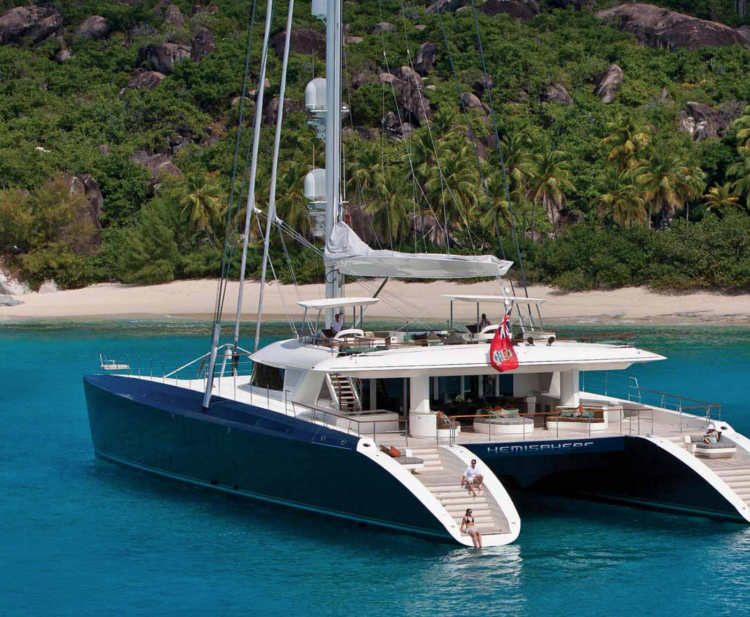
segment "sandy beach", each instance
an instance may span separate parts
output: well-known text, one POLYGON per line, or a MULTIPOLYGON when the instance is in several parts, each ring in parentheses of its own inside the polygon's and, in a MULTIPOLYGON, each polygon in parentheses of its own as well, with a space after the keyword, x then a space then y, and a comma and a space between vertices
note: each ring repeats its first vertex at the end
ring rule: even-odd
MULTIPOLYGON (((750 296, 697 293, 676 295, 660 294, 641 288, 575 293, 563 293, 546 286, 529 287, 530 296, 543 299, 542 314, 548 323, 631 324, 750 324, 750 296)), ((204 279, 149 286, 101 284, 78 290, 23 294, 15 297, 23 303, 12 307, 0 307, 0 319, 75 319, 135 317, 157 319, 180 317, 209 320, 213 314, 217 281, 204 279)), ((498 295, 498 283, 483 283, 460 285, 451 282, 413 283, 390 281, 380 295, 381 301, 368 309, 367 317, 386 320, 405 321, 419 317, 424 321, 445 321, 449 315, 449 301, 444 294, 498 295)), ((295 317, 300 318, 303 310, 296 304, 298 297, 295 287, 271 284, 267 287, 264 303, 264 319, 285 321, 288 310, 295 317)), ((250 281, 245 288, 243 311, 245 320, 255 320, 260 285, 250 281)), ((225 317, 233 315, 236 308, 238 284, 234 282, 229 285, 224 308, 225 317)), ((366 289, 356 283, 347 286, 346 296, 371 296, 378 283, 369 281, 366 289)), ((299 287, 299 297, 303 299, 323 298, 323 285, 307 285, 299 287)), ((455 303, 456 319, 473 319, 476 311, 474 303, 455 303)), ((498 305, 484 304, 483 309, 492 320, 498 320, 498 305)))

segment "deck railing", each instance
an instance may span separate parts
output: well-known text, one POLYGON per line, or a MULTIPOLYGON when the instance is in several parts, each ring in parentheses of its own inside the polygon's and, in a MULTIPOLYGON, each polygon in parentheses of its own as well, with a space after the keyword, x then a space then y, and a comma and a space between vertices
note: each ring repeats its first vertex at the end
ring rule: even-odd
POLYGON ((610 396, 680 413, 681 417, 685 413, 721 421, 722 409, 721 405, 684 396, 640 387, 637 377, 605 372, 581 372, 580 383, 580 391, 610 396))

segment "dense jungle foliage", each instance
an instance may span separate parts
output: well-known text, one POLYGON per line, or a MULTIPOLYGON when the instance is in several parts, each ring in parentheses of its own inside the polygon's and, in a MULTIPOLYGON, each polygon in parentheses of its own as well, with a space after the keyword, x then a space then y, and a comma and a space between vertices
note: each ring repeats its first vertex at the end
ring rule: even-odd
MULTIPOLYGON (((750 50, 740 46, 668 50, 639 45, 633 36, 603 24, 591 10, 546 9, 528 21, 478 14, 508 186, 501 170, 471 8, 441 15, 451 54, 447 54, 439 17, 424 10, 433 2, 398 0, 345 2, 348 43, 345 50, 346 102, 350 107, 345 142, 347 212, 355 228, 372 246, 389 246, 406 251, 494 252, 516 261, 515 226, 527 278, 570 290, 641 285, 668 290, 704 287, 736 292, 750 287, 750 106, 750 50), (408 113, 381 72, 405 77, 401 69, 428 40, 438 46, 435 62, 418 91, 429 103, 428 120, 415 108, 408 113), (683 129, 688 101, 727 111, 731 118, 720 134, 699 141, 683 129), (598 78, 615 62, 624 74, 613 102, 607 105, 595 93, 598 78), (548 90, 558 84, 568 91, 571 101, 549 100, 548 90), (392 23, 392 31, 372 32, 383 20, 392 23), (464 92, 469 131, 457 91, 464 92)), ((49 278, 68 288, 103 281, 154 283, 219 274, 240 108, 245 105, 239 162, 240 176, 249 144, 260 61, 265 2, 257 2, 249 86, 241 99, 243 64, 253 8, 252 0, 214 0, 210 8, 174 0, 184 19, 165 19, 165 2, 58 1, 65 31, 35 44, 27 40, 0 45, 0 251, 3 266, 36 286, 49 278), (189 46, 202 28, 214 35, 216 48, 198 61, 182 58, 156 87, 128 87, 134 71, 154 69, 144 48, 166 43, 189 46), (71 177, 94 179, 104 200, 95 216, 86 213, 88 194, 71 188, 71 177), (104 16, 111 28, 106 38, 75 36, 77 26, 92 15, 104 16), (172 163, 150 171, 142 160, 157 155, 172 163)), ((323 166, 323 149, 304 113, 304 88, 313 76, 325 75, 325 63, 319 54, 293 53, 290 63, 277 195, 278 214, 288 225, 312 240, 312 227, 303 193, 304 176, 314 165, 323 166)), ((315 252, 274 234, 271 253, 278 278, 291 281, 290 264, 298 282, 320 281, 323 267, 315 252)), ((662 6, 736 26, 741 25, 730 0, 667 0, 662 6)), ((269 193, 274 111, 264 110, 256 204, 265 211, 269 193)), ((234 186, 233 202, 243 204, 227 235, 235 246, 242 243, 238 222, 245 218, 246 182, 240 177, 234 186)), ((260 218, 253 223, 248 273, 258 275, 261 265, 260 218)), ((279 93, 281 58, 271 50, 266 103, 279 93)), ((297 1, 295 28, 323 29, 310 15, 310 2, 297 1)), ((283 31, 287 3, 279 2, 273 17, 273 34, 283 31)), ((234 251, 231 272, 237 277, 240 251, 234 251)), ((1 0, 3 14, 17 4, 1 0)))

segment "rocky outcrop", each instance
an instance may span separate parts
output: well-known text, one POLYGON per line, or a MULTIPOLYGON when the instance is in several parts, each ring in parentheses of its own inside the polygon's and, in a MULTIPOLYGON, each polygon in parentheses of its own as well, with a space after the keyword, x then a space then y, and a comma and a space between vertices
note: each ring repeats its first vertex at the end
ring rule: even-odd
POLYGON ((178 6, 171 4, 164 10, 164 21, 169 24, 175 26, 182 27, 185 23, 185 18, 178 6))
POLYGON ((470 92, 463 92, 461 95, 461 101, 467 110, 477 110, 481 115, 485 116, 490 113, 489 107, 482 102, 476 95, 470 92))
POLYGON ((395 33, 397 29, 394 25, 388 22, 379 22, 373 27, 372 34, 391 33, 395 33))
POLYGON ((348 36, 344 38, 347 45, 356 45, 360 44, 364 42, 364 38, 359 36, 348 36))
POLYGON ((430 1, 424 12, 428 14, 434 14, 439 11, 441 12, 448 11, 455 11, 464 5, 465 0, 437 0, 437 2, 430 1))
POLYGON ((74 221, 61 233, 76 254, 91 254, 97 252, 102 247, 102 226, 100 220, 103 204, 103 195, 96 180, 88 173, 75 176, 66 175, 65 179, 70 195, 77 195, 82 197, 81 208, 76 212, 74 221))
POLYGON ((736 101, 731 101, 724 104, 718 109, 696 102, 688 102, 680 123, 681 130, 690 134, 696 142, 719 137, 724 135, 733 121, 742 115, 744 103, 736 101))
POLYGON ((193 6, 193 15, 197 15, 203 13, 210 14, 214 14, 219 11, 219 7, 212 5, 206 6, 197 4, 193 6))
POLYGON ((215 38, 211 32, 204 28, 200 28, 193 39, 191 47, 191 59, 196 62, 213 52, 216 48, 216 42, 215 38))
POLYGON ((551 103, 556 102, 566 106, 572 105, 573 101, 564 84, 555 83, 548 86, 541 94, 541 101, 544 103, 551 103))
POLYGON ((175 63, 185 59, 190 58, 191 52, 189 47, 172 43, 165 43, 163 44, 151 44, 141 48, 140 53, 143 59, 152 65, 156 71, 166 74, 171 74, 175 63))
MULTIPOLYGON (((326 47, 325 36, 320 32, 311 28, 293 28, 290 33, 290 52, 310 55, 314 52, 316 58, 323 60, 326 55, 326 47)), ((282 31, 271 38, 269 43, 279 58, 283 57, 284 50, 286 39, 286 32, 282 31)))
MULTIPOLYGON (((268 103, 263 111, 263 122, 266 124, 275 124, 277 119, 279 104, 279 98, 274 96, 268 103)), ((288 115, 295 112, 306 113, 306 109, 304 103, 295 100, 285 99, 284 104, 284 119, 288 118, 288 115)))
POLYGON ((421 76, 410 67, 402 66, 398 71, 398 76, 387 74, 380 74, 381 83, 392 83, 395 92, 397 103, 401 112, 402 120, 418 126, 430 115, 430 103, 424 93, 424 85, 421 76))
POLYGON ((11 307, 23 304, 23 302, 15 299, 11 295, 0 294, 0 307, 11 307))
POLYGON ((390 139, 399 139, 408 138, 414 130, 414 127, 411 123, 400 120, 397 114, 391 111, 390 111, 381 119, 381 123, 383 130, 390 139))
POLYGON ((611 23, 622 30, 634 34, 639 42, 652 47, 672 49, 684 48, 693 51, 703 47, 739 44, 748 47, 748 41, 741 31, 722 24, 692 17, 648 4, 638 3, 634 4, 625 4, 598 12, 596 16, 611 23))
POLYGON ((170 157, 164 154, 152 154, 142 151, 136 151, 130 158, 131 161, 144 167, 149 174, 150 180, 149 187, 150 193, 158 188, 160 178, 166 175, 174 175, 181 176, 182 172, 172 161, 170 157))
POLYGON ((502 14, 507 14, 514 18, 520 19, 525 21, 541 13, 540 7, 535 0, 489 0, 479 7, 478 11, 490 16, 502 14))
POLYGON ((141 69, 137 69, 130 73, 128 82, 126 88, 139 90, 140 89, 153 90, 166 77, 163 73, 141 69))
POLYGON ((413 64, 414 68, 420 75, 425 76, 434 69, 438 51, 438 47, 435 43, 427 42, 420 47, 415 55, 413 64))
POLYGON ((104 38, 108 35, 111 29, 107 20, 101 16, 95 15, 87 18, 76 28, 74 36, 96 40, 104 38))
POLYGON ((57 284, 54 280, 50 279, 43 282, 38 289, 38 293, 43 294, 51 293, 55 293, 59 291, 59 288, 57 284))
POLYGON ((599 79, 596 86, 595 93, 604 103, 609 104, 614 102, 619 85, 623 80, 623 70, 617 65, 613 63, 599 79))
POLYGON ((40 42, 56 32, 62 27, 63 19, 58 9, 50 5, 40 6, 31 5, 13 8, 0 17, 0 44, 16 43, 26 40, 36 43, 40 42))

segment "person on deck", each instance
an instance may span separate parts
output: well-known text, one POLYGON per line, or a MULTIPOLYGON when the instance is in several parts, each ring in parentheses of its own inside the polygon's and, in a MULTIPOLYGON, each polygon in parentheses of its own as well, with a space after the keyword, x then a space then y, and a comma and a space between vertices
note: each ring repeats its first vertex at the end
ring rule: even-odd
POLYGON ((478 467, 476 459, 472 459, 469 467, 467 467, 461 479, 461 485, 462 487, 466 486, 471 492, 473 496, 477 496, 477 490, 480 491, 483 489, 483 476, 478 467))
POLYGON ((486 315, 484 312, 481 316, 481 320, 479 322, 478 326, 478 330, 481 332, 483 329, 491 324, 486 315))
POLYGON ((718 442, 717 433, 714 427, 709 427, 703 440, 705 444, 715 444, 718 442))
POLYGON ((473 512, 471 508, 467 509, 464 517, 463 517, 460 530, 470 535, 472 539, 475 548, 482 548, 482 538, 481 533, 476 526, 473 515, 473 512))
POLYGON ((331 324, 331 329, 335 335, 341 331, 343 327, 343 321, 341 313, 335 313, 334 320, 331 324))

